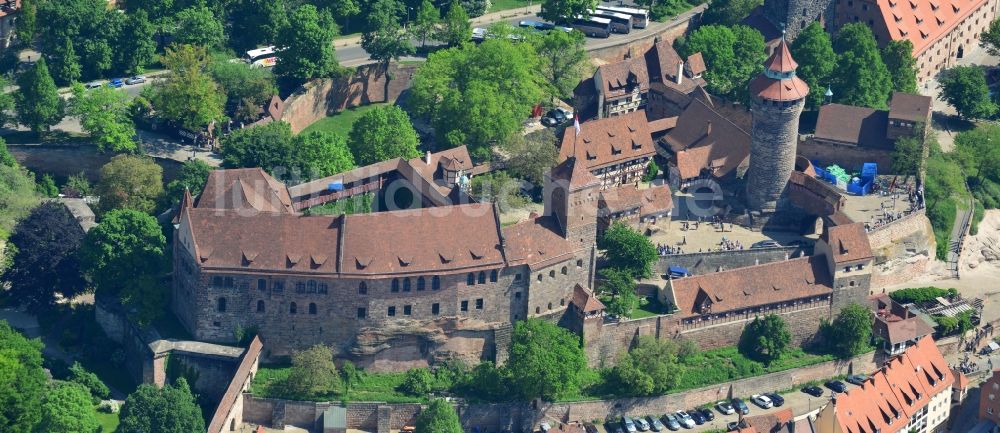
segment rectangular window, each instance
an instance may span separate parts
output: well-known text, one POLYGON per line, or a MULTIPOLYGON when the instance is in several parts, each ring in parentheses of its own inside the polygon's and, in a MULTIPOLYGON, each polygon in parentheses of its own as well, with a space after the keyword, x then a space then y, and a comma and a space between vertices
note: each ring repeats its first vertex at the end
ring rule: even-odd
POLYGON ((478 310, 482 310, 484 306, 484 302, 483 298, 480 298, 476 299, 476 309, 478 310))
POLYGON ((267 281, 264 279, 258 279, 257 284, 257 288, 262 291, 266 290, 267 286, 267 281))
POLYGON ((404 305, 403 310, 403 314, 406 316, 410 316, 412 313, 412 306, 410 305, 404 305))
POLYGON ((436 303, 432 304, 432 314, 435 315, 439 315, 440 311, 440 307, 439 303, 436 303))
POLYGON ((460 310, 464 312, 468 311, 468 302, 467 300, 463 300, 462 302, 461 300, 461 305, 460 310))
POLYGON ((224 279, 223 286, 227 288, 231 288, 234 287, 234 282, 233 277, 225 277, 224 279))
POLYGON ((389 306, 387 311, 387 315, 390 317, 391 317, 395 316, 396 312, 396 310, 395 306, 389 306))
POLYGON ((520 300, 521 298, 521 292, 515 292, 515 300, 520 300))
POLYGON ((212 280, 212 285, 215 287, 222 287, 223 285, 223 277, 219 276, 214 276, 212 280))
POLYGON ((323 294, 327 294, 328 292, 328 285, 325 283, 319 283, 318 292, 318 293, 323 294))
POLYGON ((365 319, 366 317, 366 309, 364 308, 358 308, 357 311, 357 318, 360 319, 365 319))
POLYGON ((278 293, 279 293, 283 292, 283 288, 284 286, 283 281, 274 281, 272 284, 272 291, 278 293))

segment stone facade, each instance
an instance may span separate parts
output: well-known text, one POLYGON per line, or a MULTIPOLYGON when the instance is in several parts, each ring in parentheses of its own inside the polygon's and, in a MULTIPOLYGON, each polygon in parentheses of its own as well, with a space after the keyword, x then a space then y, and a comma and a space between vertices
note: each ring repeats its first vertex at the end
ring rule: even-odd
POLYGON ((779 102, 755 97, 752 103, 751 151, 747 185, 747 195, 749 208, 766 212, 773 212, 778 208, 780 200, 787 186, 790 174, 794 168, 798 135, 799 117, 804 106, 804 99, 787 102, 779 102))
POLYGON ((871 287, 875 289, 903 283, 924 274, 927 264, 935 259, 936 243, 930 222, 924 213, 924 209, 867 233, 874 257, 871 287))
POLYGON ((786 37, 790 40, 794 40, 803 29, 815 20, 825 24, 834 16, 836 1, 832 0, 766 0, 764 4, 765 15, 777 29, 784 29, 786 37))
POLYGON ((667 275, 669 266, 678 266, 687 268, 690 273, 697 275, 769 263, 812 254, 812 248, 789 246, 777 248, 765 248, 730 251, 714 251, 698 253, 690 253, 661 256, 655 270, 662 275, 667 275))

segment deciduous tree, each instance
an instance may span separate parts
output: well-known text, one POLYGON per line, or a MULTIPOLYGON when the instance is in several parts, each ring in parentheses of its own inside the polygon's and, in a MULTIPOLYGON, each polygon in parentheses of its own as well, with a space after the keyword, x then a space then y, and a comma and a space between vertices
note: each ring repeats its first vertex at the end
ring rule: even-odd
POLYGON ((542 2, 541 10, 538 16, 550 22, 563 23, 577 15, 588 16, 591 10, 595 9, 597 5, 597 0, 546 0, 542 2))
POLYGON ((44 58, 40 58, 35 64, 17 78, 19 89, 15 97, 15 104, 17 111, 19 123, 29 127, 33 132, 38 133, 48 131, 50 127, 58 123, 64 116, 64 101, 59 97, 55 83, 50 75, 44 58))
POLYGON ((598 246, 604 250, 610 266, 628 272, 635 278, 646 278, 652 275, 652 265, 658 258, 658 253, 655 246, 649 239, 628 225, 622 222, 615 222, 605 232, 598 246))
POLYGON ((173 33, 175 43, 202 46, 209 48, 219 47, 224 40, 223 23, 217 18, 209 8, 202 6, 195 6, 177 12, 174 18, 177 27, 173 33))
POLYGON ((20 0, 21 9, 17 16, 17 22, 15 28, 16 36, 19 42, 26 45, 30 45, 34 39, 37 27, 37 0, 20 0))
POLYGON ((833 322, 823 327, 824 334, 835 354, 844 359, 858 355, 870 349, 870 345, 873 323, 873 317, 870 309, 866 306, 856 303, 851 303, 840 312, 833 322))
POLYGON ((100 431, 100 424, 96 416, 88 390, 80 385, 72 382, 55 382, 47 391, 42 408, 42 421, 39 426, 39 432, 96 433, 100 431))
POLYGON ((329 346, 317 345, 308 349, 295 352, 292 356, 292 367, 285 384, 291 396, 310 397, 326 396, 340 389, 340 379, 333 361, 333 354, 329 346))
POLYGON ((456 47, 470 40, 471 36, 471 26, 468 15, 458 0, 453 0, 446 14, 437 37, 438 40, 445 43, 451 47, 456 47))
POLYGON ((606 313, 612 316, 627 319, 632 317, 632 312, 639 307, 639 298, 636 293, 635 280, 629 271, 611 267, 600 270, 605 280, 601 287, 602 292, 608 294, 610 298, 606 306, 606 313))
POLYGON ((969 176, 976 178, 980 182, 984 179, 995 179, 1000 178, 1000 146, 992 144, 993 139, 997 139, 997 143, 1000 143, 1000 127, 992 124, 983 123, 970 130, 961 132, 954 138, 954 153, 969 176))
POLYGON ((128 15, 120 37, 116 42, 114 52, 114 62, 113 69, 122 74, 135 74, 143 72, 144 68, 153 61, 156 50, 156 42, 154 38, 156 29, 146 13, 140 10, 128 15))
POLYGON ((52 50, 48 52, 48 56, 42 56, 49 58, 52 64, 52 72, 53 80, 61 84, 69 84, 78 81, 82 74, 82 68, 79 62, 79 57, 76 53, 72 41, 67 38, 61 44, 54 46, 52 50))
POLYGON ((155 209, 156 200, 163 191, 162 174, 162 168, 150 158, 140 156, 124 155, 119 155, 100 168, 100 180, 96 187, 96 192, 100 197, 99 208, 100 212, 108 212, 115 209, 132 209, 151 214, 155 209))
POLYGON ((43 397, 46 391, 46 374, 42 366, 41 343, 38 339, 28 340, 12 327, 4 320, 0 320, 0 431, 9 432, 31 432, 42 419, 42 407, 43 397))
POLYGON ((140 385, 136 391, 128 396, 120 412, 120 423, 115 433, 203 433, 205 429, 204 420, 200 409, 185 379, 180 378, 175 385, 166 385, 161 388, 149 384, 140 385))
POLYGON ((421 156, 417 148, 419 140, 407 113, 397 106, 393 105, 374 108, 363 115, 353 124, 349 134, 348 145, 358 165, 363 166, 394 158, 402 158, 407 159, 421 156))
POLYGON ((230 43, 239 53, 262 46, 271 45, 277 40, 280 31, 288 26, 288 11, 285 0, 238 0, 232 6, 229 18, 232 28, 230 35, 230 43))
POLYGON ((536 49, 541 60, 542 72, 548 84, 547 90, 553 103, 556 98, 564 99, 571 98, 575 89, 588 66, 589 57, 584 46, 585 41, 584 36, 581 32, 550 31, 538 40, 536 49))
POLYGON ((995 56, 1000 55, 1000 17, 991 22, 987 31, 983 32, 980 36, 980 46, 986 49, 989 54, 995 56))
POLYGON ((330 132, 314 131, 297 135, 294 141, 294 156, 301 173, 311 178, 319 178, 345 172, 355 167, 355 160, 345 138, 341 135, 330 132))
POLYGON ((697 52, 701 52, 706 63, 711 66, 705 74, 709 92, 727 95, 745 101, 748 97, 747 88, 750 79, 759 73, 763 68, 763 63, 766 59, 765 44, 762 35, 754 29, 741 25, 729 27, 718 25, 709 25, 700 27, 684 40, 678 42, 682 55, 688 56, 697 52))
POLYGON ((70 369, 70 376, 68 380, 85 388, 95 404, 110 397, 110 389, 100 380, 96 374, 87 370, 78 362, 74 362, 70 369))
POLYGON ((842 104, 882 109, 887 107, 887 103, 892 87, 892 78, 879 52, 872 31, 864 23, 851 23, 842 27, 833 41, 834 51, 838 53, 838 59, 832 78, 834 100, 842 104))
POLYGON ((515 323, 508 365, 514 392, 524 400, 542 398, 551 401, 578 389, 580 385, 581 374, 587 369, 587 361, 578 336, 554 324, 538 319, 529 319, 515 323))
POLYGON ((791 342, 791 335, 786 324, 782 318, 774 314, 768 314, 762 317, 758 316, 745 327, 739 341, 739 351, 745 356, 768 364, 780 358, 791 342))
POLYGON ((418 10, 414 21, 410 28, 412 35, 420 40, 421 47, 425 46, 427 38, 434 35, 437 26, 441 19, 439 10, 428 0, 423 0, 418 10))
POLYGON ((62 204, 57 202, 46 202, 34 208, 28 216, 18 222, 11 235, 9 242, 16 247, 10 266, 2 273, 2 280, 10 284, 8 294, 13 301, 25 307, 30 311, 38 312, 54 305, 56 293, 68 297, 72 297, 86 289, 82 278, 77 255, 84 233, 79 224, 62 204))
POLYGON ((16 222, 28 214, 33 207, 38 203, 39 199, 35 186, 34 177, 30 172, 20 166, 14 166, 0 165, 0 239, 5 238, 13 228, 16 222))
POLYGON ((290 25, 283 31, 278 34, 276 45, 282 49, 281 59, 275 67, 275 74, 295 82, 303 82, 313 78, 327 77, 339 72, 339 66, 336 61, 332 40, 337 33, 337 28, 329 12, 317 10, 315 6, 306 3, 295 10, 289 20, 290 25))
POLYGON ((272 74, 263 68, 254 67, 242 62, 237 63, 231 62, 227 59, 218 58, 207 67, 209 73, 225 94, 228 101, 236 101, 236 110, 229 114, 237 120, 242 122, 251 123, 257 120, 272 97, 278 93, 272 74))
POLYGON ((160 116, 192 131, 202 130, 211 122, 222 117, 225 97, 216 84, 204 71, 208 61, 205 48, 188 45, 167 47, 166 53, 161 60, 172 73, 163 83, 155 83, 151 101, 160 116))
POLYGON ((368 15, 367 30, 362 34, 361 45, 364 50, 369 53, 370 58, 379 62, 386 68, 391 60, 398 60, 400 56, 411 54, 413 50, 409 35, 401 29, 400 18, 405 11, 405 6, 398 0, 377 0, 372 8, 372 12, 368 15))
POLYGON ((454 408, 448 402, 443 399, 435 399, 428 405, 427 409, 421 411, 417 417, 415 424, 416 431, 439 433, 461 433, 464 431, 454 408))
POLYGON ((917 93, 916 64, 916 59, 913 55, 913 45, 911 41, 907 39, 889 41, 881 51, 881 56, 892 79, 892 90, 900 92, 913 93, 917 93))
POLYGON ((662 395, 676 387, 683 373, 684 368, 679 359, 679 349, 677 343, 671 340, 659 340, 651 336, 641 336, 636 347, 625 353, 611 371, 617 386, 628 394, 637 395, 662 395))
POLYGON ((824 102, 826 90, 832 85, 831 75, 836 65, 837 57, 832 47, 832 42, 829 35, 822 27, 819 22, 813 22, 806 27, 796 38, 791 46, 792 57, 799 63, 795 74, 808 84, 810 91, 807 104, 810 109, 816 109, 824 102))
POLYGON ((96 89, 86 90, 78 83, 72 87, 73 96, 69 106, 69 112, 80 119, 81 128, 88 133, 97 145, 100 151, 106 151, 132 153, 136 152, 138 145, 135 139, 136 134, 135 127, 130 111, 130 103, 128 95, 124 92, 110 87, 101 87, 96 89))
POLYGON ((919 136, 905 136, 897 139, 894 144, 894 148, 892 156, 892 165, 893 173, 901 175, 916 175, 924 158, 924 140, 919 136))
POLYGON ((763 4, 763 0, 713 0, 703 14, 702 19, 702 24, 714 24, 726 26, 732 26, 739 23, 750 14, 753 9, 763 4))
POLYGON ((193 159, 184 163, 178 173, 177 177, 167 184, 164 195, 171 206, 175 205, 179 203, 185 189, 189 190, 192 196, 197 196, 202 190, 206 182, 212 167, 203 161, 197 159, 193 159))
POLYGON ((527 134, 528 135, 514 134, 503 146, 503 151, 508 157, 505 169, 514 177, 526 180, 538 186, 543 185, 545 173, 558 163, 559 150, 556 146, 556 138, 551 129, 545 129, 527 134))
POLYGON ((946 102, 954 108, 961 117, 969 119, 979 119, 992 117, 997 111, 997 105, 989 98, 989 90, 983 70, 976 66, 957 66, 943 72, 939 80, 939 92, 938 99, 946 102))
MULTIPOLYGON (((17 122, 15 103, 15 95, 13 92, 0 92, 0 128, 3 128, 16 126, 17 122)), ((10 80, 0 75, 0 89, 7 89, 11 84, 10 80)))

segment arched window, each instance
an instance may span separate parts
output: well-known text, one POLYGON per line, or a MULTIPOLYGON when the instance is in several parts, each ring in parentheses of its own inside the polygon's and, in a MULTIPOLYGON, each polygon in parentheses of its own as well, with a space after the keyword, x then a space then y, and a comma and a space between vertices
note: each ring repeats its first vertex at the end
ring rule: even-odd
POLYGON ((435 275, 432 279, 432 290, 439 290, 440 288, 440 277, 435 275))
POLYGON ((560 302, 560 306, 565 306, 565 299, 561 299, 560 302))
POLYGON ((295 302, 291 302, 289 308, 290 315, 291 314, 297 314, 297 306, 295 302))
POLYGON ((421 291, 425 290, 425 286, 426 284, 425 279, 423 276, 419 276, 417 280, 417 285, 416 290, 421 291))
POLYGON ((394 292, 399 292, 399 280, 394 278, 392 281, 391 286, 391 291, 394 292))
POLYGON ((492 270, 490 274, 490 282, 497 282, 498 278, 498 271, 496 270, 492 270))
POLYGON ((576 263, 576 265, 579 269, 580 268, 583 266, 583 261, 582 259, 578 259, 576 263))
POLYGON ((543 276, 540 272, 538 275, 537 273, 537 281, 541 282, 543 280, 543 276))
POLYGON ((317 307, 315 303, 310 303, 308 307, 308 313, 311 315, 316 315, 317 313, 317 307))
POLYGON ((549 303, 548 304, 548 310, 551 310, 553 307, 551 302, 549 303))
POLYGON ((359 284, 358 289, 358 293, 363 295, 368 293, 367 292, 367 286, 365 282, 361 281, 359 284))
POLYGON ((296 293, 305 293, 305 287, 306 287, 304 282, 298 281, 300 282, 296 282, 296 293))
POLYGON ((218 312, 226 312, 227 302, 226 298, 224 297, 219 297, 217 303, 217 308, 218 312))
POLYGON ((536 307, 536 314, 540 314, 540 307, 536 307))
POLYGON ((564 265, 561 269, 561 272, 563 275, 567 275, 568 273, 568 268, 565 266, 564 265))
POLYGON ((404 278, 403 281, 403 290, 404 292, 408 292, 412 289, 411 288, 410 278, 404 278))
POLYGON ((478 283, 480 284, 484 284, 486 281, 486 275, 484 271, 480 271, 478 275, 478 283))
POLYGON ((554 270, 550 270, 549 275, 554 278, 555 276, 555 270, 553 269, 554 270))
POLYGON ((474 285, 475 283, 475 277, 473 273, 469 273, 467 276, 467 285, 474 285))
POLYGON ((258 313, 264 313, 265 311, 265 302, 262 300, 258 300, 256 309, 258 313))

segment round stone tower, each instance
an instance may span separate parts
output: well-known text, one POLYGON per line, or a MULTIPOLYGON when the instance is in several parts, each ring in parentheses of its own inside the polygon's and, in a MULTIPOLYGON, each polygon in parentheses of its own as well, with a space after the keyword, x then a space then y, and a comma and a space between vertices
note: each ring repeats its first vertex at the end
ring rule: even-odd
POLYGON ((799 118, 809 91, 807 84, 795 75, 796 66, 784 37, 765 63, 765 71, 750 81, 749 90, 752 101, 751 107, 752 121, 750 160, 747 178, 747 204, 750 210, 765 213, 772 213, 777 209, 794 166, 797 145, 799 118))

